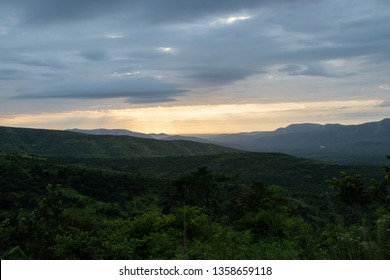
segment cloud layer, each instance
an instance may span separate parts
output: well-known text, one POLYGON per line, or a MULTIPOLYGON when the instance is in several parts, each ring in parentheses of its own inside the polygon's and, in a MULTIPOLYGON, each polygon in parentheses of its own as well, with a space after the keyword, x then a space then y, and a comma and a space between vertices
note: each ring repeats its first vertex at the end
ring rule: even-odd
POLYGON ((173 85, 161 83, 153 79, 145 78, 139 79, 123 79, 101 82, 88 83, 84 82, 77 84, 61 84, 53 86, 49 86, 39 91, 14 96, 17 99, 45 99, 49 98, 72 99, 101 99, 124 98, 129 102, 133 100, 138 103, 144 101, 147 103, 155 101, 158 102, 175 101, 172 97, 183 94, 188 91, 186 90, 178 89, 173 85))
POLYGON ((68 100, 56 105, 59 112, 82 107, 80 100, 88 100, 88 107, 95 102, 97 106, 110 106, 119 107, 160 105, 164 103, 187 105, 195 104, 287 102, 309 102, 340 100, 369 100, 373 98, 383 101, 382 109, 388 106, 388 91, 386 85, 390 84, 390 55, 388 49, 390 42, 390 2, 380 0, 367 1, 363 0, 344 1, 334 0, 315 1, 305 0, 241 0, 212 1, 202 0, 151 0, 137 1, 117 0, 113 1, 97 0, 38 0, 32 1, 14 0, 0 2, 0 112, 40 112, 45 110, 43 102, 34 104, 33 100, 42 100, 52 107, 51 100, 68 100))

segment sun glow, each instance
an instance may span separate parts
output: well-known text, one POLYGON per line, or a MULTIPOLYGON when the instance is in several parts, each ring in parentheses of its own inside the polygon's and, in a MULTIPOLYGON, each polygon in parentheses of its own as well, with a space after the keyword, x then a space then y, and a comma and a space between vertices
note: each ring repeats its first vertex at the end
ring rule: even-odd
MULTIPOLYGON (((6 126, 16 126, 41 128, 64 129, 76 127, 81 128, 120 128, 147 133, 192 134, 234 133, 248 131, 261 131, 272 130, 293 123, 311 122, 324 123, 329 121, 351 123, 351 115, 358 116, 362 111, 370 112, 370 110, 383 110, 383 115, 387 114, 386 109, 379 106, 384 100, 354 100, 350 101, 302 102, 259 104, 232 104, 210 105, 178 106, 161 106, 137 108, 77 111, 58 113, 47 113, 0 116, 0 124, 6 126), (340 112, 342 110, 342 114, 334 112, 340 112)), ((354 122, 358 123, 359 119, 354 122)))

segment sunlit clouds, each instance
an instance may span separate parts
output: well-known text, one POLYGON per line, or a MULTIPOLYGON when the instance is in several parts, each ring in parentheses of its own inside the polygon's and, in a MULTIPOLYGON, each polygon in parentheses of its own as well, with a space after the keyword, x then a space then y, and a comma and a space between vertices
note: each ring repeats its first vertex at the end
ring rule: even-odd
POLYGON ((0 122, 5 125, 12 126, 25 126, 39 128, 52 128, 64 129, 76 127, 81 128, 94 128, 98 127, 113 128, 119 127, 145 133, 158 133, 162 131, 169 134, 202 134, 225 133, 234 133, 246 131, 273 130, 279 127, 288 125, 293 122, 304 122, 308 119, 320 123, 335 122, 341 120, 345 123, 359 123, 360 119, 352 118, 357 112, 364 110, 368 115, 364 115, 365 119, 375 120, 374 114, 370 116, 370 112, 386 116, 388 109, 383 105, 383 101, 375 100, 365 100, 363 101, 339 101, 296 103, 245 104, 204 105, 184 106, 156 106, 127 109, 106 109, 51 113, 8 115, 0 115, 0 122))
POLYGON ((174 52, 174 49, 170 47, 158 47, 157 50, 164 53, 170 53, 174 52))
POLYGON ((211 25, 231 25, 241 21, 249 20, 252 17, 248 15, 235 15, 237 16, 233 16, 223 17, 219 18, 210 22, 211 25))

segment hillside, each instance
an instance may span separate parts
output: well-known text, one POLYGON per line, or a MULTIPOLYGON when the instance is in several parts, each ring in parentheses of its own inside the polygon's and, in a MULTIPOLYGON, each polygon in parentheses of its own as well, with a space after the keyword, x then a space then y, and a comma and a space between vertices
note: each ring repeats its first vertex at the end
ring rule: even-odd
POLYGON ((109 158, 114 157, 149 157, 176 156, 207 155, 231 152, 236 152, 232 149, 210 144, 199 143, 188 141, 163 141, 152 139, 145 139, 136 137, 107 135, 89 135, 66 131, 35 129, 4 127, 0 127, 0 151, 11 153, 22 153, 52 156, 65 156, 109 158))
POLYGON ((0 154, 0 239, 0 259, 254 259, 388 259, 388 236, 386 228, 389 224, 387 187, 389 181, 368 181, 366 176, 363 185, 353 177, 332 178, 342 171, 371 173, 373 168, 353 167, 323 164, 279 154, 263 154, 243 153, 185 157, 106 159, 81 158, 77 165, 36 156, 0 154), (363 213, 361 206, 346 205, 338 198, 338 194, 329 187, 330 182, 339 183, 344 181, 363 187, 363 193, 369 192, 363 213), (102 169, 79 166, 80 162, 86 165, 101 165, 102 169), (362 217, 357 220, 355 214, 360 208, 362 217), (109 168, 126 170, 126 172, 110 171, 109 168), (368 242, 373 245, 367 249, 368 242))
POLYGON ((36 203, 41 197, 45 195, 45 189, 48 184, 60 184, 66 188, 70 188, 80 194, 91 199, 106 202, 117 202, 125 200, 130 200, 136 195, 145 191, 154 182, 152 178, 147 179, 137 174, 133 174, 122 172, 110 171, 93 168, 80 167, 75 165, 60 163, 56 163, 43 157, 24 155, 7 154, 0 152, 0 211, 10 209, 17 204, 29 209, 37 204, 36 203))
POLYGON ((201 167, 207 167, 219 173, 229 176, 236 177, 238 182, 245 183, 256 182, 262 182, 268 184, 277 184, 289 190, 313 193, 330 191, 326 180, 338 176, 341 171, 352 173, 359 173, 365 176, 377 176, 381 173, 376 166, 354 166, 327 164, 302 158, 298 158, 284 154, 272 153, 225 153, 227 154, 209 155, 149 158, 121 158, 109 159, 70 157, 53 158, 60 162, 110 170, 140 174, 147 176, 156 176, 167 179, 175 178, 187 172, 192 172, 201 167))
POLYGON ((180 140, 190 141, 195 142, 206 143, 211 144, 211 142, 205 139, 199 137, 195 137, 178 135, 169 135, 162 133, 156 134, 150 133, 152 134, 146 134, 132 131, 124 129, 106 129, 102 128, 98 129, 80 129, 74 128, 72 129, 67 129, 66 131, 74 132, 93 135, 110 135, 125 136, 129 136, 150 139, 154 139, 167 141, 180 140))
POLYGON ((94 135, 108 135, 125 136, 129 136, 142 138, 151 139, 157 139, 152 136, 148 134, 141 133, 135 132, 129 130, 121 129, 102 129, 104 128, 96 129, 89 129, 91 130, 74 128, 72 129, 68 129, 65 131, 94 135))

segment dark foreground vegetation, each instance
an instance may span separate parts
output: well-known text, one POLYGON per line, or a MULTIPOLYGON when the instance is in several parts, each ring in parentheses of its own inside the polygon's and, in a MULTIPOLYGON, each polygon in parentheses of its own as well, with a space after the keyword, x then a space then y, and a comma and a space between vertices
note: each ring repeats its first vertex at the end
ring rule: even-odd
POLYGON ((64 160, 32 156, 0 153, 0 259, 390 259, 390 209, 388 192, 390 185, 390 168, 386 166, 371 168, 326 165, 276 154, 228 154, 215 156, 171 157, 148 159, 92 159, 84 160, 71 158, 64 160))

